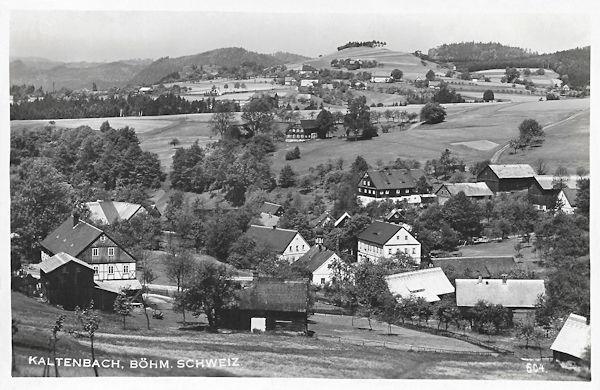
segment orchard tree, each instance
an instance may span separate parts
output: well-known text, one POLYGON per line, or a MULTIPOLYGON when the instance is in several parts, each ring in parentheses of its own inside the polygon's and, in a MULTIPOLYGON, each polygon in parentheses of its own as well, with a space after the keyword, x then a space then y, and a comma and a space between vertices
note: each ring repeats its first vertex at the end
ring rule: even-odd
POLYGON ((433 81, 435 78, 435 73, 434 71, 430 69, 427 73, 426 75, 426 79, 430 81, 433 81))
POLYGON ((297 174, 293 171, 292 167, 288 164, 286 164, 282 169, 280 173, 279 182, 280 187, 285 188, 291 187, 295 186, 297 174))
MULTIPOLYGON (((91 301, 87 308, 83 309, 83 310, 78 307, 75 307, 76 317, 82 327, 84 332, 83 336, 90 338, 91 358, 91 362, 95 361, 95 352, 94 347, 95 333, 98 329, 100 325, 101 317, 93 311, 93 301, 91 301)), ((97 365, 93 365, 94 372, 96 377, 99 377, 98 369, 97 365)), ((78 331, 74 333, 79 334, 78 331)))
POLYGON ((222 140, 225 133, 233 123, 235 117, 234 113, 230 111, 229 105, 219 105, 218 111, 214 113, 209 121, 209 126, 211 130, 212 134, 220 134, 222 140))
POLYGON ((539 138, 543 138, 545 135, 543 128, 536 120, 532 119, 525 119, 519 126, 520 139, 524 141, 526 144, 530 144, 533 139, 539 138))
POLYGON ((434 124, 442 122, 446 116, 446 112, 444 108, 438 103, 429 102, 421 109, 420 116, 420 120, 428 124, 434 124))
POLYGON ((115 312, 123 317, 123 329, 125 329, 126 323, 126 317, 130 315, 133 309, 133 307, 130 300, 126 294, 122 289, 117 295, 115 299, 113 304, 113 308, 115 312))
POLYGON ((193 257, 191 253, 187 251, 179 251, 179 253, 168 253, 164 255, 163 260, 166 270, 166 275, 170 281, 175 283, 177 286, 177 291, 181 292, 194 270, 194 265, 195 265, 193 257))
POLYGON ((483 99, 485 102, 494 101, 495 97, 494 98, 494 94, 492 90, 489 89, 485 91, 483 95, 483 99))

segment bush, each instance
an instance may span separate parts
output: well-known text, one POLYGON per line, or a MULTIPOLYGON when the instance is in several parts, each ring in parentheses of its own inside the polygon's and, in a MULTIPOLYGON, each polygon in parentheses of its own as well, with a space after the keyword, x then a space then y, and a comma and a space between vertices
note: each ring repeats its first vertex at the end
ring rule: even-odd
POLYGON ((300 151, 298 146, 297 146, 293 149, 295 150, 289 151, 287 152, 285 158, 287 160, 292 160, 299 159, 300 157, 300 151))

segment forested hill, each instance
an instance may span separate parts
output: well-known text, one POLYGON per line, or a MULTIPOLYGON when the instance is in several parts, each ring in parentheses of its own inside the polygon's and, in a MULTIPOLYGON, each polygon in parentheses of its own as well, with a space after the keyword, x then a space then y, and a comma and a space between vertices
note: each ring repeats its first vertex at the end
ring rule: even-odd
POLYGON ((590 78, 590 46, 562 51, 549 54, 539 54, 528 49, 507 46, 497 43, 486 43, 464 42, 463 43, 445 44, 429 50, 428 55, 430 60, 437 62, 452 62, 459 71, 467 71, 471 72, 489 69, 502 69, 507 67, 540 68, 551 69, 555 71, 561 76, 568 75, 568 83, 575 87, 583 87, 589 84, 590 78))
POLYGON ((280 65, 285 62, 271 55, 263 54, 252 52, 242 48, 233 47, 231 48, 221 48, 194 55, 174 58, 165 57, 158 59, 142 70, 128 82, 132 85, 140 85, 144 84, 149 85, 157 82, 172 73, 181 71, 184 66, 201 66, 210 65, 218 67, 230 67, 239 66, 245 63, 254 63, 266 67, 270 67, 280 65))
POLYGON ((287 52, 282 52, 280 51, 272 54, 270 55, 285 63, 291 63, 303 61, 311 59, 312 58, 301 55, 287 52))

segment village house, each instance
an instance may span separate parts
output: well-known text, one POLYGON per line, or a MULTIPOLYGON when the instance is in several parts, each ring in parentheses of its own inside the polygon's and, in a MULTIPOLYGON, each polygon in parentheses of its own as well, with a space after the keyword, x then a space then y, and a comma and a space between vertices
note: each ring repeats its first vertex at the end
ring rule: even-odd
POLYGON ((154 217, 158 217, 162 216, 154 204, 148 211, 143 205, 124 202, 106 201, 99 200, 95 202, 86 202, 85 204, 90 211, 90 219, 98 222, 102 224, 111 224, 118 220, 127 221, 137 215, 151 215, 154 217))
POLYGON ((318 83, 318 80, 314 79, 303 79, 301 80, 300 81, 300 86, 303 87, 307 87, 312 86, 318 83))
POLYGON ((564 188, 559 192, 558 197, 558 202, 562 211, 567 214, 573 214, 577 206, 577 189, 569 188, 564 188))
POLYGON ((289 76, 288 76, 284 78, 284 85, 290 85, 288 86, 294 85, 296 81, 295 80, 293 77, 289 76))
POLYGON ((281 205, 270 202, 265 201, 259 210, 260 213, 265 213, 273 216, 280 217, 284 214, 284 209, 281 205))
POLYGON ((428 87, 431 89, 440 89, 441 85, 441 81, 438 81, 433 80, 429 81, 428 87))
POLYGON ((315 120, 300 120, 300 123, 290 125, 286 131, 286 142, 303 142, 307 140, 316 139, 318 136, 318 127, 315 120))
POLYGON ((94 270, 91 265, 64 252, 60 252, 40 263, 40 279, 42 287, 42 293, 49 303, 53 305, 60 305, 66 310, 73 310, 78 306, 83 308, 88 306, 93 297, 95 287, 94 282, 94 270))
MULTIPOLYGON (((552 206, 551 202, 555 202, 560 190, 559 188, 554 188, 555 178, 553 175, 536 175, 533 179, 532 185, 528 188, 528 192, 535 206, 539 209, 545 211, 552 206)), ((579 176, 571 176, 561 183, 571 189, 576 189, 579 176)))
POLYGON ((384 221, 390 223, 398 224, 402 224, 406 221, 400 209, 396 208, 394 208, 384 217, 384 221))
POLYGON ((403 298, 415 297, 416 298, 423 298, 428 302, 432 302, 439 301, 441 295, 454 293, 455 289, 446 276, 441 268, 431 268, 396 274, 385 277, 389 290, 394 296, 399 295, 403 298))
POLYGON ((334 222, 334 220, 329 210, 325 210, 324 212, 311 222, 311 227, 314 229, 323 228, 329 224, 334 222))
POLYGON ((41 244, 42 250, 42 261, 62 252, 81 260, 88 264, 94 269, 94 281, 108 281, 117 283, 122 280, 127 281, 133 289, 142 288, 136 277, 136 259, 103 231, 83 221, 79 220, 78 216, 71 216, 43 240, 41 244))
POLYGON ((476 279, 456 279, 456 299, 457 305, 461 310, 466 311, 470 308, 474 307, 479 301, 483 301, 493 304, 500 304, 506 308, 509 309, 511 320, 525 320, 527 313, 535 310, 535 305, 540 295, 545 295, 545 285, 543 280, 507 279, 505 276, 500 279, 484 279, 480 277, 476 279))
POLYGON ((281 229, 274 226, 270 227, 251 225, 247 232, 247 234, 261 241, 266 245, 270 246, 278 254, 281 259, 285 259, 291 263, 298 259, 310 249, 310 246, 298 231, 287 229, 281 229))
POLYGON ((386 169, 384 170, 370 170, 365 173, 357 185, 358 189, 358 198, 364 206, 373 201, 379 201, 388 199, 392 201, 407 201, 408 203, 419 204, 422 202, 421 194, 430 194, 432 187, 431 183, 422 169, 386 169))
MULTIPOLYGON (((587 318, 571 313, 564 324, 550 348, 553 352, 553 360, 562 362, 571 361, 579 363, 585 355, 586 348, 590 348, 591 338, 591 326, 587 324, 587 318)), ((591 357, 588 355, 588 359, 591 357)))
POLYGON ((238 303, 236 307, 225 309, 220 313, 220 324, 226 328, 250 331, 256 330, 263 331, 273 331, 278 330, 306 332, 308 324, 308 305, 309 283, 305 281, 278 281, 259 278, 255 276, 252 287, 240 290, 238 294, 238 303))
POLYGON ((499 192, 513 192, 527 190, 531 185, 536 174, 532 167, 527 164, 516 164, 500 165, 490 164, 477 175, 477 182, 485 182, 493 193, 495 194, 499 192))
POLYGON ((371 77, 370 81, 374 83, 388 83, 392 81, 391 72, 389 71, 376 70, 371 73, 371 77))
POLYGON ((507 273, 518 269, 518 265, 512 256, 480 256, 476 257, 461 257, 439 258, 431 258, 430 263, 433 267, 441 267, 447 275, 458 275, 462 278, 477 278, 480 276, 484 279, 500 276, 507 273))
POLYGON ((396 252, 404 253, 411 256, 418 265, 421 261, 421 244, 410 232, 406 225, 404 226, 378 221, 375 221, 365 229, 358 235, 358 261, 376 261, 382 257, 392 257, 396 252))
POLYGON ((260 220, 262 225, 268 227, 272 227, 277 226, 277 225, 279 221, 280 217, 267 213, 261 212, 260 216, 260 220))
POLYGON ((334 225, 333 223, 334 228, 343 228, 348 221, 350 221, 352 217, 346 212, 344 212, 339 218, 335 220, 334 225))
POLYGON ((316 244, 305 254, 296 261, 295 264, 304 268, 311 273, 311 282, 316 285, 323 285, 331 281, 332 275, 332 271, 330 267, 335 261, 342 261, 335 252, 328 249, 323 245, 323 233, 322 230, 317 233, 316 244))
POLYGON ((317 69, 310 65, 303 64, 299 71, 299 74, 303 75, 312 76, 316 76, 318 73, 318 69, 317 69))
POLYGON ((485 182, 480 182, 476 183, 445 183, 439 186, 435 193, 439 204, 442 205, 451 198, 457 195, 458 193, 463 192, 465 196, 472 200, 489 200, 493 197, 493 193, 485 182))

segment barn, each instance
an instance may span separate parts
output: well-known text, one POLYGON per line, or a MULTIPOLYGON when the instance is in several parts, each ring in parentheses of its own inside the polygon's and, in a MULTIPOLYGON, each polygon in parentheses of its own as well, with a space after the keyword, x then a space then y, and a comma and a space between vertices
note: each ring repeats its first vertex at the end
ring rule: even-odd
POLYGON ((585 356, 585 350, 589 347, 590 343, 591 327, 587 323, 587 318, 571 313, 550 348, 553 352, 553 356, 554 360, 563 361, 573 361, 577 363, 581 361, 585 356))
POLYGON ((477 182, 485 182, 489 188, 494 194, 500 192, 513 192, 527 190, 532 185, 535 172, 531 166, 527 164, 519 164, 497 165, 490 164, 477 175, 477 182))
POLYGON ((83 261, 63 252, 61 252, 40 263, 40 278, 42 286, 42 292, 50 304, 55 305, 60 305, 67 310, 74 310, 76 306, 83 307, 87 307, 93 298, 94 288, 94 270, 92 266, 83 261))

